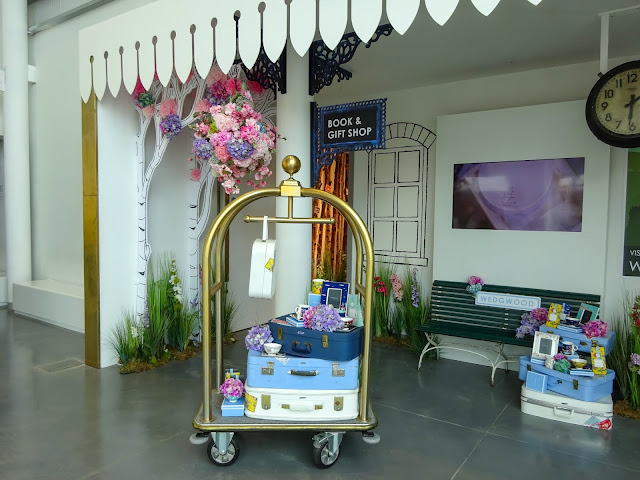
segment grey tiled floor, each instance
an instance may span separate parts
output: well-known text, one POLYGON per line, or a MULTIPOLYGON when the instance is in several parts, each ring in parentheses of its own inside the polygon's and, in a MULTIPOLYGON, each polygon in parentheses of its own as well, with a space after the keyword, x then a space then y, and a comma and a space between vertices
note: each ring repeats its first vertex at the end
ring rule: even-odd
MULTIPOLYGON (((136 375, 119 375, 117 368, 94 370, 83 365, 53 373, 46 372, 41 366, 70 358, 83 359, 83 335, 11 315, 0 310, 0 478, 4 480, 41 479, 51 480, 140 478, 145 479, 241 478, 352 479, 390 478, 469 479, 536 479, 547 478, 640 479, 640 423, 616 417, 613 432, 603 432, 523 415, 519 409, 519 382, 515 373, 497 375, 497 386, 490 388, 488 368, 447 360, 427 361, 420 372, 416 372, 417 359, 408 352, 375 344, 371 373, 371 398, 379 420, 377 431, 383 439, 378 445, 366 445, 357 434, 346 434, 338 463, 328 471, 319 470, 312 464, 310 435, 304 432, 248 433, 240 435, 241 455, 233 467, 219 468, 209 462, 203 446, 192 446, 188 441, 193 417, 200 404, 201 362, 199 358, 136 375)), ((241 343, 225 350, 226 363, 244 369, 246 352, 241 343)))

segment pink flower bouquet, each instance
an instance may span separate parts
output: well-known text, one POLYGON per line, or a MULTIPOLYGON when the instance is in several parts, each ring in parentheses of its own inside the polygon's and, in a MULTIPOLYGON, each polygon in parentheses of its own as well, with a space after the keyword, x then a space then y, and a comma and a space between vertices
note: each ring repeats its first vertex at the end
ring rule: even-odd
POLYGON ((592 320, 582 325, 583 332, 587 338, 600 337, 604 337, 608 330, 608 324, 603 321, 599 320, 592 320))
POLYGON ((244 391, 244 385, 239 379, 235 378, 227 378, 220 387, 220 392, 227 398, 231 401, 235 401, 243 395, 244 391))

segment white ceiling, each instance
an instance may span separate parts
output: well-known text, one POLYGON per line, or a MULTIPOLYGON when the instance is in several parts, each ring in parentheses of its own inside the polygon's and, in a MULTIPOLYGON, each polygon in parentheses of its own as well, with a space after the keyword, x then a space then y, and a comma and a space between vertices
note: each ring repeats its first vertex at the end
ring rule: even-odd
MULTIPOLYGON (((600 46, 600 13, 621 8, 640 5, 640 0, 543 0, 537 7, 524 0, 502 0, 490 16, 485 17, 476 10, 469 0, 460 0, 460 5, 448 22, 442 27, 433 21, 422 4, 415 22, 403 36, 395 32, 389 37, 384 37, 367 49, 361 44, 353 60, 343 67, 354 73, 354 79, 340 83, 341 96, 358 96, 399 87, 408 88, 546 67, 599 60, 600 46)), ((640 9, 630 13, 612 16, 610 20, 610 58, 629 56, 640 56, 640 9)))

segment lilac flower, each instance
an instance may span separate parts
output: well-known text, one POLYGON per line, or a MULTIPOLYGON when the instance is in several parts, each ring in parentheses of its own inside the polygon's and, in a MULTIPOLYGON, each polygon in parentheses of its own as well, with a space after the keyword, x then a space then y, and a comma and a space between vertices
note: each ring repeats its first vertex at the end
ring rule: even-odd
POLYGON ((213 149, 209 141, 205 139, 199 138, 194 140, 192 152, 196 155, 196 157, 202 160, 207 160, 211 158, 213 153, 213 149))
POLYGON ((332 332, 344 326, 342 318, 334 308, 330 305, 322 304, 311 308, 306 311, 303 317, 305 327, 314 330, 332 332))
POLYGON ((419 295, 417 285, 417 269, 414 268, 412 271, 412 283, 411 287, 412 295, 411 294, 412 301, 412 305, 415 309, 419 307, 419 295))
POLYGON ((269 328, 266 324, 261 326, 255 326, 250 329, 245 339, 245 344, 248 349, 254 350, 260 352, 264 351, 264 344, 269 343, 273 341, 273 337, 269 328))
POLYGON ((247 158, 252 155, 255 149, 251 143, 244 141, 230 140, 226 145, 227 150, 230 156, 238 160, 243 160, 247 158))
POLYGON ((160 124, 160 129, 163 134, 167 136, 170 140, 174 138, 179 134, 182 129, 182 126, 180 118, 178 115, 168 115, 160 124))
POLYGON ((198 296, 196 293, 196 295, 190 303, 190 305, 191 309, 195 309, 197 307, 198 303, 198 296))
POLYGON ((541 319, 542 316, 537 311, 537 317, 533 316, 533 312, 525 312, 521 317, 521 326, 517 328, 516 333, 516 338, 523 338, 527 335, 533 336, 543 322, 541 319))
POLYGON ((144 312, 142 318, 142 322, 144 326, 144 328, 148 328, 149 324, 149 313, 148 298, 145 298, 145 303, 144 312))
POLYGON ((636 353, 632 353, 630 356, 630 360, 628 365, 630 369, 640 368, 640 355, 636 353))

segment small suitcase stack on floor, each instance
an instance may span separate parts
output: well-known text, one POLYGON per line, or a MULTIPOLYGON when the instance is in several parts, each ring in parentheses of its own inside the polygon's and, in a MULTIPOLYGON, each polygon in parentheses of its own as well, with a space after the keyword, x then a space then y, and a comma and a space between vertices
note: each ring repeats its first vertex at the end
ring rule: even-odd
POLYGON ((307 421, 316 419, 320 421, 347 420, 356 418, 358 414, 359 370, 359 359, 362 352, 363 327, 354 327, 347 331, 325 332, 290 325, 284 316, 269 321, 269 327, 275 342, 283 346, 278 354, 271 354, 249 350, 245 391, 245 416, 269 420, 296 421, 307 421))
MULTIPOLYGON (((586 369, 574 368, 565 373, 549 367, 553 363, 549 358, 545 367, 545 361, 529 356, 520 357, 519 378, 524 381, 521 391, 521 412, 528 414, 573 424, 608 430, 612 428, 613 404, 611 396, 615 374, 614 370, 593 368, 588 364, 586 369)), ((550 335, 560 337, 555 340, 561 345, 572 344, 576 354, 590 355, 595 347, 598 354, 608 354, 614 344, 615 334, 610 333, 603 337, 589 338, 576 329, 563 329, 561 325, 557 327, 542 325, 536 334, 548 339, 550 335)), ((573 359, 582 358, 576 355, 568 357, 573 359)), ((553 358, 553 352, 547 356, 553 358)), ((536 343, 534 340, 534 352, 536 343)))

